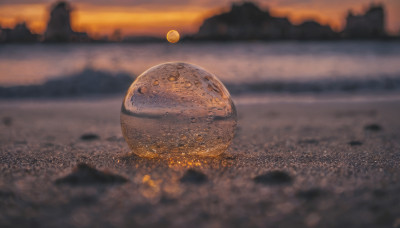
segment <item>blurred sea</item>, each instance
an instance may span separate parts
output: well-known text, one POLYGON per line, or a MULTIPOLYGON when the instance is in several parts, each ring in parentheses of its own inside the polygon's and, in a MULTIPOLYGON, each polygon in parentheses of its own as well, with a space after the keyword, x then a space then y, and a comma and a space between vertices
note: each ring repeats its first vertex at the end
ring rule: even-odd
MULTIPOLYGON (((133 78, 148 68, 157 64, 170 61, 182 61, 201 66, 219 77, 233 94, 238 94, 260 92, 311 92, 340 91, 344 92, 363 91, 400 91, 400 42, 360 41, 342 41, 338 42, 271 42, 193 43, 183 43, 173 44, 163 43, 129 44, 121 43, 107 44, 20 44, 0 45, 0 96, 7 96, 11 90, 17 93, 20 88, 29 89, 30 85, 38 89, 49 80, 53 82, 60 79, 65 85, 69 78, 76 80, 90 75, 90 80, 84 79, 90 84, 96 85, 101 78, 96 78, 96 74, 109 75, 119 80, 115 75, 127 75, 133 78)), ((106 86, 113 83, 102 83, 106 86)))

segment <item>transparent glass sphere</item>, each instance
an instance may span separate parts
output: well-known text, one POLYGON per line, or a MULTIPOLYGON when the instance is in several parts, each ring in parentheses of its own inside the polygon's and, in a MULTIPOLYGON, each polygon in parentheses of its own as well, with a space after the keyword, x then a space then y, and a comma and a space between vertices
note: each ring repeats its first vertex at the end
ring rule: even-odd
POLYGON ((158 65, 149 69, 136 78, 128 90, 122 104, 121 113, 121 125, 123 136, 133 152, 137 155, 145 157, 190 155, 211 156, 216 156, 226 151, 234 136, 237 122, 237 113, 229 93, 222 83, 212 74, 197 66, 186 63, 173 62, 158 65))

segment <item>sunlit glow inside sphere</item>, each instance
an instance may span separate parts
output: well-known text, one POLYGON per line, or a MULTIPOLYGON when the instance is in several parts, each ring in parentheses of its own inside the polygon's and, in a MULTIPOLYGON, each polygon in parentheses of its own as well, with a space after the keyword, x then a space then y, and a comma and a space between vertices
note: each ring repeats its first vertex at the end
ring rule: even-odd
POLYGON ((157 65, 149 69, 136 78, 128 90, 122 104, 121 113, 121 125, 123 136, 134 154, 145 157, 170 156, 216 156, 226 151, 234 136, 237 122, 237 113, 229 93, 225 87, 214 75, 199 67, 191 64, 174 62, 157 65))
POLYGON ((174 30, 170 30, 167 34, 166 39, 167 37, 167 40, 171 43, 176 43, 178 42, 180 38, 180 33, 179 35, 178 31, 174 30))

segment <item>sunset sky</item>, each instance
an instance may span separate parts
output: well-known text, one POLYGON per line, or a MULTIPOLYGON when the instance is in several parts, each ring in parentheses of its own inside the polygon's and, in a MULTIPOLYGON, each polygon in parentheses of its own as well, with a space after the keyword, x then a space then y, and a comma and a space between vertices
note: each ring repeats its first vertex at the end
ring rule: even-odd
MULTIPOLYGON (((176 29, 182 34, 193 33, 197 31, 203 19, 224 10, 225 11, 229 9, 231 2, 238 2, 231 0, 170 0, 116 0, 112 1, 106 0, 71 0, 70 2, 74 8, 72 26, 75 31, 86 31, 92 35, 103 35, 110 34, 116 29, 121 29, 123 35, 163 35, 171 29, 176 29)), ((268 7, 274 16, 288 16, 293 23, 299 23, 307 19, 314 19, 321 23, 331 25, 335 30, 339 30, 343 27, 345 17, 349 8, 358 14, 372 2, 379 2, 385 4, 387 15, 387 29, 392 33, 398 33, 400 29, 400 0, 384 0, 378 1, 362 0, 269 0, 253 1, 264 8, 268 7)), ((18 22, 27 21, 29 28, 37 33, 42 33, 45 29, 48 18, 48 12, 53 1, 49 0, 0 0, 0 24, 4 27, 12 27, 18 22)))

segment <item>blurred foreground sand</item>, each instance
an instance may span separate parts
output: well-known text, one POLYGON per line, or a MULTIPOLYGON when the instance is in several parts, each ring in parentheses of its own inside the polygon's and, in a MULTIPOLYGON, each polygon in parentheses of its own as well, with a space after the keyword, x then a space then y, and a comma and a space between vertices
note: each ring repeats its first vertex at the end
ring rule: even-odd
POLYGON ((400 101, 383 102, 277 103, 238 105, 239 123, 237 134, 229 151, 217 158, 195 158, 160 160, 149 160, 130 155, 128 147, 122 137, 119 123, 120 99, 103 99, 44 101, 0 101, 0 227, 135 227, 139 226, 184 227, 400 227, 400 101), (79 162, 91 165, 95 170, 83 165, 73 171, 79 162))

